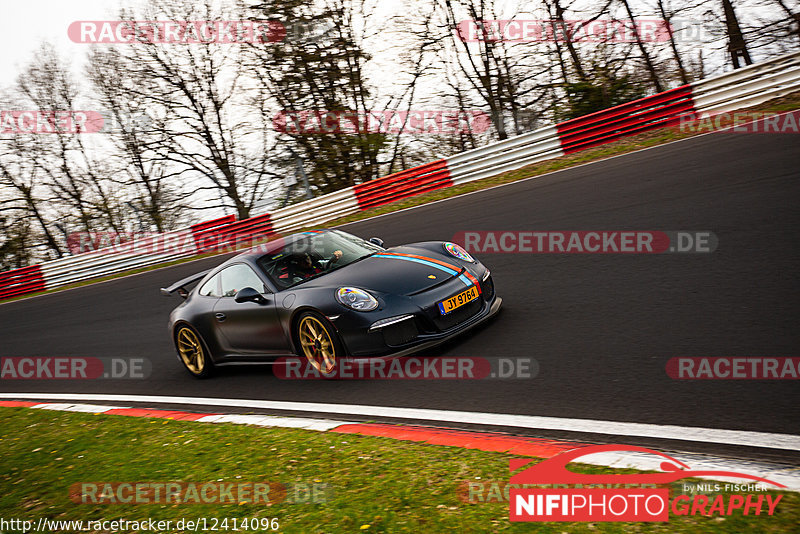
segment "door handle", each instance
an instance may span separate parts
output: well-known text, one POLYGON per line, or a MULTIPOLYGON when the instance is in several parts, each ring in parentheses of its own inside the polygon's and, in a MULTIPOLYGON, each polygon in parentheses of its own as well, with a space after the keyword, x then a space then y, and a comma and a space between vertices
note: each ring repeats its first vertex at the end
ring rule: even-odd
POLYGON ((225 320, 226 319, 226 315, 223 313, 216 313, 215 316, 217 320, 221 322, 225 320))

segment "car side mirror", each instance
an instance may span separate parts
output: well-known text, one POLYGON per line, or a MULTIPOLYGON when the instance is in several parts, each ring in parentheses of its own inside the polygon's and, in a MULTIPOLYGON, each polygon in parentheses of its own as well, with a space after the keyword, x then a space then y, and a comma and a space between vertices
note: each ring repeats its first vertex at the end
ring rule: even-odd
POLYGON ((370 237, 368 241, 380 247, 384 247, 384 241, 381 239, 377 237, 370 237))
POLYGON ((254 302, 258 304, 264 304, 268 301, 265 297, 252 287, 245 287, 237 292, 234 298, 235 302, 239 303, 248 302, 254 302))

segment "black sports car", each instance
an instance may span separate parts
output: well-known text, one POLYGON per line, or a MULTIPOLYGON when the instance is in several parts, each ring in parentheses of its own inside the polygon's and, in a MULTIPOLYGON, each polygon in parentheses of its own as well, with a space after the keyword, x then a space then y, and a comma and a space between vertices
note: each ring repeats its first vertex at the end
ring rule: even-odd
POLYGON ((279 357, 298 355, 324 375, 334 372, 337 358, 368 358, 401 356, 438 344, 488 319, 500 309, 502 299, 496 295, 489 270, 457 244, 446 242, 424 242, 385 249, 378 237, 367 241, 337 230, 317 230, 274 240, 230 259, 214 269, 189 277, 161 290, 166 295, 177 292, 186 299, 170 315, 169 328, 181 361, 192 375, 205 378, 218 365, 275 361, 279 357), (192 290, 186 288, 200 280, 192 290))

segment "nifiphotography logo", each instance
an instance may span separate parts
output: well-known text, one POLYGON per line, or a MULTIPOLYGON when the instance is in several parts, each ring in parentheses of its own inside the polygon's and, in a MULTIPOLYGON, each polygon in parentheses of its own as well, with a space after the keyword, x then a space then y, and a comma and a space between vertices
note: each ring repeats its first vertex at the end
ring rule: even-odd
POLYGON ((622 445, 595 445, 571 450, 526 468, 532 459, 510 459, 510 522, 669 522, 670 512, 676 515, 713 515, 724 516, 762 514, 772 516, 782 496, 762 495, 719 494, 712 498, 701 494, 680 494, 670 499, 670 488, 660 486, 691 477, 718 477, 750 480, 758 484, 738 485, 726 485, 736 491, 766 491, 767 484, 781 488, 785 486, 761 477, 730 471, 694 471, 685 464, 663 453, 642 447, 622 445), (620 474, 585 474, 569 471, 566 466, 580 457, 597 453, 631 451, 656 455, 665 459, 660 466, 664 473, 620 474), (530 487, 530 485, 551 485, 546 488, 530 487))

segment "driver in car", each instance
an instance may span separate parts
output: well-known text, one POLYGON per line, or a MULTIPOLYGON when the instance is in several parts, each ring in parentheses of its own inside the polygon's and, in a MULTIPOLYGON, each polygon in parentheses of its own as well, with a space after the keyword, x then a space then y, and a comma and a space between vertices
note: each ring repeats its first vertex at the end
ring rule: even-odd
POLYGON ((303 253, 299 255, 299 258, 295 259, 294 264, 293 275, 305 279, 320 273, 331 268, 332 265, 342 257, 342 250, 335 250, 326 268, 323 268, 319 263, 314 261, 308 253, 303 253))

